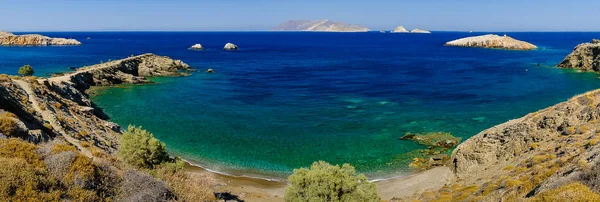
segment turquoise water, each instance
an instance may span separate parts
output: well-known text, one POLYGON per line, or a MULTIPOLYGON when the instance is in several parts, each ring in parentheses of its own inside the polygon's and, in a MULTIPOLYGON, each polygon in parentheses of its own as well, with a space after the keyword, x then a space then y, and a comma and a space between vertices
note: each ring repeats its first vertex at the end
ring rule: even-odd
POLYGON ((325 33, 209 32, 197 33, 179 32, 135 33, 50 33, 81 39, 85 45, 78 47, 12 48, 0 48, 0 72, 10 72, 12 67, 27 62, 36 68, 38 75, 43 76, 50 72, 65 71, 66 67, 97 63, 101 60, 115 59, 146 52, 151 52, 180 59, 201 70, 212 68, 216 70, 216 74, 207 74, 200 71, 188 77, 166 78, 152 78, 158 83, 149 85, 125 85, 104 90, 93 99, 113 121, 125 126, 129 124, 141 125, 167 144, 170 151, 209 169, 236 174, 274 178, 284 177, 295 168, 306 166, 319 159, 338 164, 351 163, 359 171, 377 179, 405 173, 411 158, 407 153, 423 148, 414 143, 396 140, 406 132, 424 132, 445 131, 466 139, 482 130, 565 100, 577 94, 600 87, 597 75, 553 68, 559 62, 579 43, 598 37, 600 33, 508 33, 513 37, 531 42, 543 48, 535 51, 513 51, 443 47, 444 42, 473 34, 466 33, 440 32, 429 35, 363 33, 325 33), (236 52, 224 52, 220 50, 226 42, 236 43, 241 49, 236 52), (186 48, 196 43, 201 43, 208 48, 204 51, 190 51, 186 48), (93 40, 85 41, 89 35, 93 40))

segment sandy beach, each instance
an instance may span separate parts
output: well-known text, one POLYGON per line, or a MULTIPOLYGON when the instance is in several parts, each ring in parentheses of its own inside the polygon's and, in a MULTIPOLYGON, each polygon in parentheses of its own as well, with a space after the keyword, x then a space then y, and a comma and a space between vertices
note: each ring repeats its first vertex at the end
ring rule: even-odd
MULTIPOLYGON (((230 193, 245 201, 250 202, 258 201, 265 202, 280 202, 284 201, 284 195, 287 183, 279 181, 272 181, 261 179, 245 177, 237 177, 211 172, 203 168, 186 164, 186 168, 191 174, 202 175, 209 177, 215 187, 216 192, 225 193, 230 193)), ((376 182, 379 194, 383 200, 389 201, 393 199, 400 199, 421 193, 424 191, 438 189, 451 182, 455 179, 454 175, 448 167, 438 167, 433 169, 407 175, 395 178, 378 181, 376 182)))

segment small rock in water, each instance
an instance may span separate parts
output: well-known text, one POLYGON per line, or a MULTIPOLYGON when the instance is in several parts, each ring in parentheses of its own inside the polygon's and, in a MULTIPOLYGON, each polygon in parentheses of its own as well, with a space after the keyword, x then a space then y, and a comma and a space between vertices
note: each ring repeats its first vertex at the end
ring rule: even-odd
POLYGON ((69 69, 74 70, 78 69, 76 68, 78 67, 69 67, 69 69))
POLYGON ((223 49, 226 50, 237 50, 238 48, 238 46, 232 43, 227 43, 224 47, 223 49))
POLYGON ((472 118, 473 121, 476 121, 481 122, 485 121, 486 117, 481 116, 479 117, 472 118))
POLYGON ((192 46, 188 49, 195 50, 202 50, 205 48, 200 44, 196 44, 192 46))
POLYGON ((212 69, 210 68, 206 70, 206 73, 212 73, 216 72, 212 69))

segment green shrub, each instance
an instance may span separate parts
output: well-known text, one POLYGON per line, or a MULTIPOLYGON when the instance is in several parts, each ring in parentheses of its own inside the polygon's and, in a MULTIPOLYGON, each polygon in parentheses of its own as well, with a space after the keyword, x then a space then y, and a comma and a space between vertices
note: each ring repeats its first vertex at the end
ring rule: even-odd
POLYGON ((18 70, 18 74, 24 76, 30 76, 34 74, 34 72, 33 68, 29 65, 25 65, 23 66, 18 70))
POLYGON ((0 116, 0 133, 2 133, 7 136, 12 136, 16 134, 17 130, 17 123, 13 118, 6 116, 0 116))
POLYGON ((18 158, 4 158, 0 157, 0 179, 2 180, 0 184, 0 198, 4 201, 59 201, 60 196, 60 192, 52 188, 54 182, 47 178, 43 169, 36 168, 32 166, 26 160, 18 158))
POLYGON ((322 161, 312 163, 311 169, 303 168, 295 169, 293 174, 289 178, 290 185, 285 192, 285 201, 291 202, 310 201, 325 201, 329 202, 348 201, 380 201, 375 184, 368 181, 364 175, 356 175, 354 167, 347 164, 340 166, 336 165, 334 166, 322 161))
POLYGON ((166 152, 165 144, 153 137, 153 135, 140 127, 129 126, 127 131, 122 135, 118 152, 118 156, 125 162, 132 165, 142 168, 153 168, 153 167, 169 160, 169 156, 166 152))

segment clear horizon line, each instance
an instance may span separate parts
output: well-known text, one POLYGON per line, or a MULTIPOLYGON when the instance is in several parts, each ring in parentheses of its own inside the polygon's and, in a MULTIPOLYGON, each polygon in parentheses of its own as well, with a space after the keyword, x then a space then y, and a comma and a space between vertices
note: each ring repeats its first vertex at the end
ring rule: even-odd
MULTIPOLYGON (((20 30, 16 31, 6 31, 14 33, 39 32, 289 32, 326 33, 331 33, 328 31, 290 31, 268 30, 28 30, 26 31, 20 30)), ((483 33, 487 33, 504 32, 508 33, 529 32, 593 32, 600 32, 600 30, 552 30, 554 31, 546 30, 514 30, 510 31, 479 30, 478 31, 472 30, 428 30, 434 32, 464 32, 483 33)), ((392 31, 394 29, 373 29, 366 32, 392 31)), ((359 32, 330 32, 333 33, 361 33, 359 32)))

